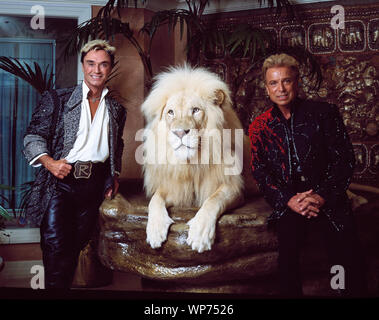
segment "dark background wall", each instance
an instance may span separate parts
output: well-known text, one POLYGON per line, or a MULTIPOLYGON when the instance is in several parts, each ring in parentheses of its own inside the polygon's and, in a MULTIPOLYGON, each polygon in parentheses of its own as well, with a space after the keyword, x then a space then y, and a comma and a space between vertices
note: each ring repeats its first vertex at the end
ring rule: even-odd
MULTIPOLYGON (((295 11, 298 19, 290 20, 283 13, 278 19, 274 12, 264 9, 217 14, 207 16, 209 27, 221 30, 232 30, 242 23, 247 23, 252 26, 261 28, 272 35, 278 45, 299 46, 306 49, 316 57, 321 66, 323 75, 323 81, 319 90, 312 90, 313 81, 307 76, 302 76, 300 96, 311 99, 327 101, 338 105, 354 145, 357 163, 354 178, 356 182, 378 186, 379 176, 379 68, 379 2, 352 1, 346 2, 341 1, 297 6, 295 11), (331 6, 343 3, 345 14, 345 29, 334 30, 331 25, 331 20, 335 14, 331 13, 331 6)), ((261 63, 258 67, 250 71, 240 87, 234 91, 235 106, 246 129, 252 120, 269 106, 260 71, 261 63)), ((232 58, 224 55, 216 50, 211 53, 203 52, 202 59, 202 64, 212 69, 221 75, 233 88, 239 76, 250 66, 248 61, 244 58, 239 59, 239 64, 232 58)))

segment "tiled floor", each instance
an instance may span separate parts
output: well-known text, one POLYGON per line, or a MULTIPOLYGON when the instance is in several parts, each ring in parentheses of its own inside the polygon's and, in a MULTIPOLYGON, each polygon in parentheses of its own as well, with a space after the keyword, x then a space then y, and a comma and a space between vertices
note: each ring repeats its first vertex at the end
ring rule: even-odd
MULTIPOLYGON (((0 288, 31 288, 31 280, 35 273, 31 273, 31 270, 34 265, 42 265, 42 260, 31 260, 29 261, 13 261, 5 262, 4 268, 0 273, 0 288)), ((118 272, 114 272, 113 277, 113 281, 110 285, 98 288, 94 288, 94 290, 113 290, 136 291, 142 291, 141 282, 139 277, 132 274, 118 272)))

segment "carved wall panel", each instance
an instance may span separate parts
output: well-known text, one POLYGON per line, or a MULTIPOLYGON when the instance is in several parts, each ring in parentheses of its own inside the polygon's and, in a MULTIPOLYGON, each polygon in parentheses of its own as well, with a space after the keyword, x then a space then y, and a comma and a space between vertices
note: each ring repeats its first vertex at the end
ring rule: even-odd
POLYGON ((379 19, 373 19, 369 21, 368 26, 368 45, 371 50, 379 50, 379 19))
POLYGON ((361 52, 365 51, 366 47, 366 43, 365 38, 366 34, 365 29, 365 24, 359 20, 353 21, 345 21, 345 29, 338 29, 338 45, 341 52, 361 52))
POLYGON ((308 37, 309 51, 314 54, 331 53, 335 52, 337 45, 336 30, 333 29, 329 23, 314 23, 309 26, 308 31, 308 37))
MULTIPOLYGON (((322 68, 323 76, 323 81, 320 88, 317 92, 312 89, 313 80, 302 75, 300 96, 315 100, 326 101, 338 105, 356 152, 357 166, 353 180, 359 182, 379 186, 379 4, 359 5, 344 6, 345 12, 345 29, 334 30, 330 23, 333 16, 330 12, 331 4, 323 4, 305 5, 298 7, 298 15, 303 19, 301 24, 290 21, 283 17, 278 19, 268 10, 255 10, 206 16, 212 26, 224 30, 233 30, 238 23, 247 23, 253 26, 262 28, 272 35, 277 44, 294 45, 301 45, 316 56, 322 68)), ((209 53, 203 53, 201 63, 218 73, 228 82, 234 95, 235 107, 246 129, 254 118, 265 110, 271 104, 268 100, 260 72, 260 67, 250 70, 247 76, 241 80, 241 76, 250 66, 247 60, 242 58, 237 61, 223 56, 220 52, 216 55, 209 53)), ((302 74, 306 74, 308 70, 302 70, 302 74)))
POLYGON ((291 46, 299 46, 305 48, 306 44, 305 31, 303 27, 298 25, 291 25, 287 26, 283 26, 280 30, 280 41, 282 45, 291 46))

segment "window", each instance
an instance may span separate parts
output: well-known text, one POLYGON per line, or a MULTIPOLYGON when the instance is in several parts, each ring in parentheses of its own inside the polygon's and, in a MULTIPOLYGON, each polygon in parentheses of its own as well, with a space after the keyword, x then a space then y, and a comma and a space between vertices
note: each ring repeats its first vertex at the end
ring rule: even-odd
MULTIPOLYGON (((29 84, 25 81, 5 71, 0 70, 0 162, 0 183, 4 185, 15 186, 16 190, 1 190, 2 197, 2 201, 1 205, 6 208, 19 208, 21 201, 21 186, 26 182, 34 181, 34 169, 28 165, 22 155, 23 141, 23 137, 26 129, 31 118, 32 112, 40 97, 39 93, 29 84)), ((43 72, 47 69, 47 74, 55 70, 55 40, 39 39, 5 38, 0 38, 0 56, 17 58, 22 63, 28 63, 34 70, 34 62, 38 63, 43 72)))
MULTIPOLYGON (((73 86, 77 84, 78 74, 78 55, 65 57, 64 50, 67 38, 78 23, 78 18, 55 18, 45 17, 45 29, 32 29, 30 23, 31 16, 0 15, 0 56, 11 58, 17 58, 22 64, 27 63, 35 71, 34 63, 38 63, 43 73, 47 68, 47 73, 54 72, 54 83, 56 88, 73 86)), ((15 186, 16 190, 5 190, 0 187, 0 204, 6 208, 19 208, 22 200, 22 189, 23 183, 34 181, 36 169, 29 166, 22 153, 23 145, 23 137, 31 118, 32 113, 40 98, 40 94, 27 82, 5 71, 0 70, 0 185, 15 186)))

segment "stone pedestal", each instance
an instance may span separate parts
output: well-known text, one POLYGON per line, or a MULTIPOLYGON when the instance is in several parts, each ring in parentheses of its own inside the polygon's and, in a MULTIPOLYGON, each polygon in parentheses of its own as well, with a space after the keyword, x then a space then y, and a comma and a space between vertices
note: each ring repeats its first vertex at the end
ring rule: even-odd
MULTIPOLYGON (((119 194, 112 200, 105 200, 101 207, 100 222, 99 257, 102 263, 109 268, 114 270, 135 273, 142 277, 142 284, 145 289, 158 291, 247 293, 261 295, 277 294, 277 239, 275 234, 267 229, 266 220, 272 211, 262 197, 251 198, 241 207, 225 213, 218 221, 215 242, 211 251, 200 253, 193 251, 186 243, 188 228, 186 224, 196 213, 199 208, 168 208, 169 214, 175 223, 170 228, 167 241, 158 249, 152 249, 146 242, 147 207, 148 201, 141 190, 137 188, 131 192, 131 187, 128 192, 119 194)), ((334 294, 329 285, 332 276, 327 268, 326 257, 321 234, 310 234, 302 258, 304 293, 325 296, 334 294)), ((379 211, 374 212, 378 205, 357 213, 361 239, 370 261, 369 277, 373 279, 370 284, 373 290, 378 292, 379 250, 379 211)))

